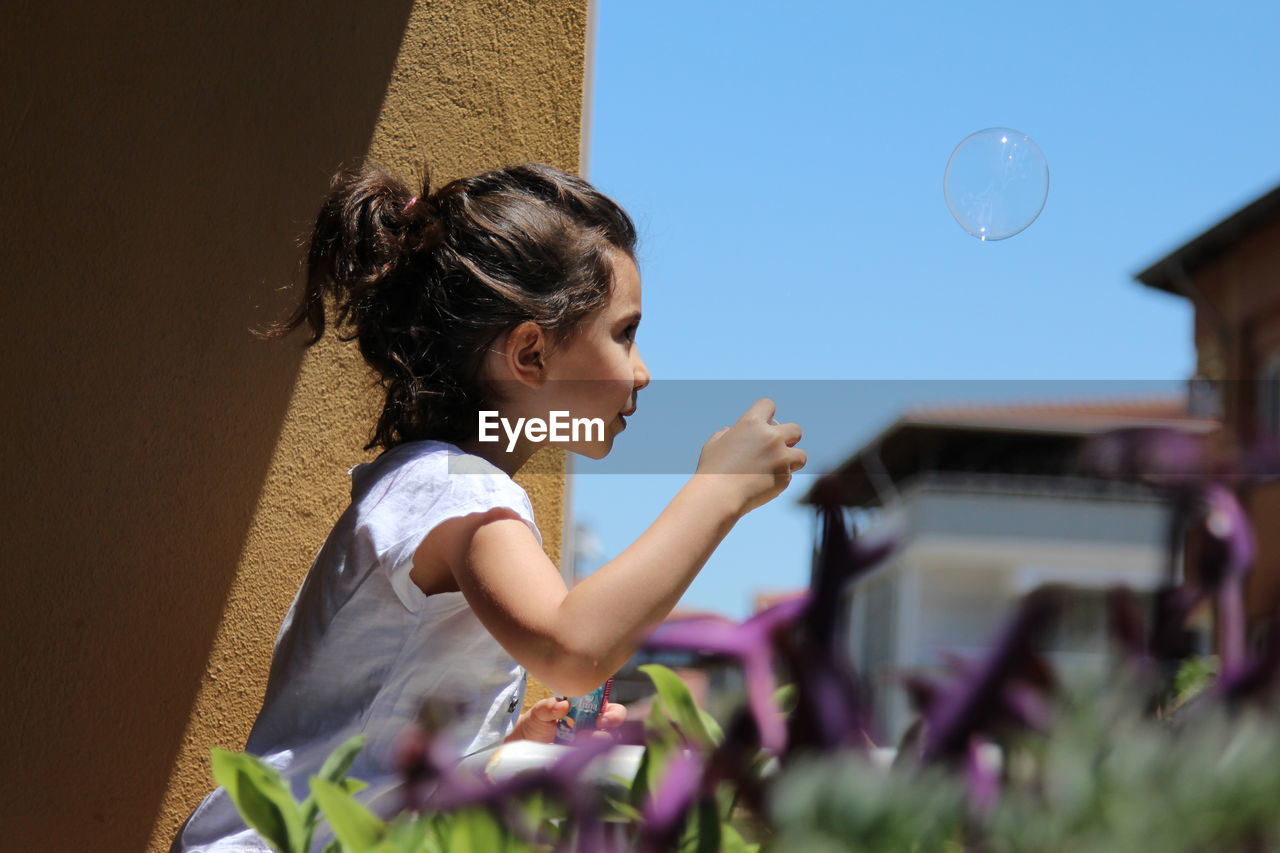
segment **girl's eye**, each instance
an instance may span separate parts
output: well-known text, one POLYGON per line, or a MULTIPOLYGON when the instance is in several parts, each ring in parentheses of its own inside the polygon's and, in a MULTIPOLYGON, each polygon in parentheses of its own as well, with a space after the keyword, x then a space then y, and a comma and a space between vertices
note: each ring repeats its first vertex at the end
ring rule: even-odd
POLYGON ((632 324, 625 329, 624 335, 628 341, 634 341, 636 333, 638 329, 638 324, 632 324))

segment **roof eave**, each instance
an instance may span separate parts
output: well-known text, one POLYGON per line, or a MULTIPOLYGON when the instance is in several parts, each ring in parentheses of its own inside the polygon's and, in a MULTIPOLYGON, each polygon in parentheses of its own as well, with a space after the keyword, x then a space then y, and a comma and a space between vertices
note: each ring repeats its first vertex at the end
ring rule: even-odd
POLYGON ((1134 275, 1135 279, 1146 286, 1181 296, 1186 296, 1177 283, 1178 274, 1188 274, 1214 259, 1236 242, 1264 223, 1280 215, 1280 186, 1277 186, 1134 275))

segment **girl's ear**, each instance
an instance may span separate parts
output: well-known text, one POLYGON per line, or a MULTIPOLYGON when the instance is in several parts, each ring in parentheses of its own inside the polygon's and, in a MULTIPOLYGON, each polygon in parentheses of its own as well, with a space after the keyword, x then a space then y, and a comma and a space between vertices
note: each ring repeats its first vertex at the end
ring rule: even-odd
POLYGON ((531 321, 525 321, 515 328, 509 335, 506 347, 507 351, 514 354, 514 368, 518 380, 536 382, 543 379, 548 351, 548 339, 543 329, 531 321))

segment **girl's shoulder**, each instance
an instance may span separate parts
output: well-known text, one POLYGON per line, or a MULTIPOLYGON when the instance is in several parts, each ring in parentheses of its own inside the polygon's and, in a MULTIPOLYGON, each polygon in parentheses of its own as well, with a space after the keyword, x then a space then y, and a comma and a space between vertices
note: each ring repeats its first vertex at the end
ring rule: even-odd
POLYGON ((455 444, 443 440, 428 439, 402 443, 384 452, 373 460, 355 465, 348 472, 354 480, 375 481, 394 477, 454 482, 455 475, 467 478, 475 478, 474 482, 510 484, 516 488, 521 488, 506 472, 487 460, 463 450, 455 444))
POLYGON ((485 460, 467 453, 456 445, 442 440, 429 439, 404 442, 385 451, 373 460, 356 464, 347 472, 355 480, 374 481, 411 468, 421 476, 443 477, 455 469, 478 473, 507 475, 503 471, 485 460))
POLYGON ((413 556, 428 534, 446 520, 500 507, 511 509, 527 525, 540 545, 544 544, 527 492, 502 469, 449 443, 432 439, 398 445, 370 462, 360 463, 349 470, 352 477, 352 504, 344 521, 334 528, 349 538, 352 548, 382 567, 401 602, 411 612, 421 612, 425 597, 412 578, 413 556))
POLYGON ((454 444, 438 440, 419 440, 397 445, 370 462, 359 463, 348 472, 352 477, 352 503, 360 505, 367 513, 388 511, 398 515, 407 511, 414 516, 433 504, 438 512, 454 508, 476 509, 497 506, 512 506, 532 523, 533 511, 527 492, 504 471, 489 461, 464 451, 454 444))

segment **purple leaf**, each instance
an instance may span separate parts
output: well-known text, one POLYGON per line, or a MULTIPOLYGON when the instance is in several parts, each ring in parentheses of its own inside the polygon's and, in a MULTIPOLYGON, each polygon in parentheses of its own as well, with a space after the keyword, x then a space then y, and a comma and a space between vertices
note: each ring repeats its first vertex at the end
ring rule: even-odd
POLYGON ((1256 554, 1256 545, 1246 513, 1233 492, 1217 483, 1206 486, 1202 494, 1202 513, 1197 530, 1201 537, 1201 546, 1197 561, 1198 583, 1212 592, 1228 581, 1240 579, 1248 571, 1256 554))
POLYGON ((1049 731, 1052 713, 1049 703, 1045 700, 1043 691, 1023 683, 1014 683, 1006 688, 1004 698, 1005 707, 1017 722, 1031 729, 1044 733, 1049 731))
POLYGON ((1149 659, 1146 631, 1138 599, 1129 588, 1121 585, 1112 587, 1108 590, 1107 599, 1109 633, 1127 660, 1139 664, 1149 659))
POLYGON ((734 712, 725 728, 725 739, 708 757, 704 776, 703 791, 714 791, 720 781, 728 781, 732 783, 741 802, 758 815, 766 815, 767 809, 765 785, 756 773, 756 761, 759 755, 760 736, 753 715, 742 707, 734 712))
POLYGON ((1104 477, 1139 480, 1162 488, 1193 488, 1203 484, 1210 473, 1210 461, 1207 442, 1203 436, 1176 429, 1163 427, 1131 427, 1112 430, 1099 434, 1088 441, 1082 450, 1080 460, 1085 469, 1104 477))
MULTIPOLYGON (((567 806, 571 825, 576 828, 582 850, 604 851, 605 843, 600 820, 598 797, 591 782, 583 779, 583 772, 589 764, 616 745, 612 740, 591 738, 568 745, 566 754, 550 766, 537 771, 522 773, 496 782, 458 768, 456 754, 449 750, 445 741, 419 724, 412 724, 400 734, 394 752, 405 781, 405 811, 445 811, 478 806, 492 810, 506 827, 532 843, 541 844, 534 828, 527 827, 516 803, 517 798, 534 791, 544 791, 560 798, 567 806)), ((564 838, 571 834, 566 828, 564 838)))
POLYGON ((1240 453, 1232 481, 1232 485, 1246 485, 1272 479, 1280 474, 1280 440, 1270 436, 1263 436, 1240 453))
POLYGON ((812 602, 803 617, 797 633, 777 637, 794 679, 797 692, 796 705, 787 726, 787 740, 794 749, 822 751, 842 747, 866 748, 871 740, 862 686, 851 662, 839 631, 845 619, 846 587, 884 561, 898 545, 892 538, 870 539, 851 536, 839 503, 838 489, 831 485, 817 491, 822 524, 821 544, 811 580, 812 602))
POLYGON ((944 692, 943 685, 922 676, 907 674, 898 678, 907 692, 909 702, 912 708, 917 714, 926 715, 944 692))
POLYGON ((1224 671, 1211 690, 1212 694, 1232 704, 1270 699, 1280 681, 1280 629, 1273 628, 1266 636, 1260 653, 1231 672, 1224 671))
POLYGON ((867 731, 868 714, 856 676, 842 659, 831 659, 825 647, 797 643, 787 647, 788 660, 797 686, 796 704, 789 721, 789 742, 794 750, 826 751, 848 747, 864 751, 872 739, 867 731))
POLYGON ((967 747, 971 736, 1010 714, 1007 689, 1014 679, 1021 677, 1036 681, 1044 679, 1045 669, 1035 655, 1034 642, 1056 616, 1061 605, 1062 589, 1046 585, 1026 595, 1017 612, 1002 632, 989 655, 974 673, 957 679, 934 704, 927 717, 926 740, 922 753, 923 760, 930 761, 958 757, 967 747))
POLYGON ((1246 619, 1243 598, 1244 579, 1256 555, 1256 543, 1244 509, 1232 491, 1219 483, 1211 483, 1199 495, 1199 515, 1189 543, 1189 553, 1195 555, 1196 581, 1203 592, 1217 596, 1219 644, 1223 675, 1228 675, 1243 665, 1245 655, 1246 619))
POLYGON ((806 624, 816 642, 829 645, 835 641, 840 621, 843 589, 878 565, 896 549, 897 542, 891 538, 864 542, 861 537, 852 539, 846 525, 841 507, 832 503, 820 507, 822 526, 821 542, 810 585, 813 595, 812 604, 806 616, 806 624))
POLYGON ((646 648, 700 651, 731 656, 739 660, 743 668, 749 704, 765 748, 779 753, 785 746, 786 732, 782 717, 774 699, 776 680, 774 676, 774 638, 782 630, 792 625, 807 608, 810 598, 807 594, 774 605, 739 624, 713 619, 690 619, 660 624, 643 643, 646 648))
POLYGON ((976 815, 985 816, 994 808, 999 798, 1000 778, 997 759, 993 756, 994 743, 978 735, 974 735, 969 742, 965 766, 965 774, 970 808, 976 815))
POLYGON ((672 848, 689 810, 703 789, 703 761, 696 753, 680 751, 669 762, 658 788, 651 795, 643 811, 642 835, 653 850, 667 850, 672 848))
POLYGON ((1192 639, 1185 627, 1187 616, 1203 596, 1193 588, 1164 585, 1154 592, 1152 628, 1150 646, 1152 655, 1157 661, 1170 662, 1181 660, 1193 654, 1192 639))
POLYGON ((942 649, 940 654, 946 667, 955 675, 964 676, 971 676, 981 667, 981 661, 968 658, 948 649, 942 649))

